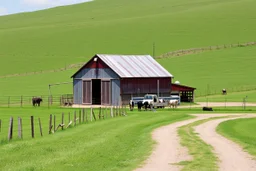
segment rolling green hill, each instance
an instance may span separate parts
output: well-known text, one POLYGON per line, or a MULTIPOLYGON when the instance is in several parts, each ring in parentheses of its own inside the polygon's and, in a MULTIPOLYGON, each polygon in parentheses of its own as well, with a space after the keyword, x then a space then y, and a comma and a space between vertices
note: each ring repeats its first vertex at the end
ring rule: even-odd
MULTIPOLYGON (((156 56, 173 50, 218 45, 255 41, 256 29, 256 17, 255 12, 256 0, 196 0, 192 2, 188 0, 142 0, 138 1, 132 0, 96 0, 92 2, 56 8, 35 12, 0 17, 0 75, 12 74, 53 69, 79 62, 86 62, 88 58, 97 53, 126 54, 152 54, 152 43, 156 43, 156 56)), ((245 84, 249 86, 254 85, 254 80, 244 74, 251 69, 243 69, 247 60, 241 65, 239 58, 244 52, 252 61, 255 53, 255 48, 250 47, 243 49, 231 50, 205 53, 197 55, 185 56, 180 58, 159 60, 177 79, 184 83, 197 87, 199 92, 205 92, 205 88, 208 84, 212 88, 230 87, 245 84), (216 66, 217 73, 208 74, 208 60, 202 60, 205 54, 213 62, 217 63, 216 56, 221 56, 225 57, 224 63, 220 62, 220 66, 216 66), (227 75, 218 76, 225 71, 227 67, 231 82, 226 80, 227 75), (236 50, 240 54, 233 60, 236 50), (196 62, 191 66, 192 61, 196 62), (214 60, 210 56, 215 56, 214 60)), ((46 94, 48 90, 47 84, 55 82, 70 81, 70 71, 30 76, 5 78, 0 78, 0 95, 46 94)), ((59 88, 58 93, 73 92, 68 88, 59 88)), ((215 71, 212 65, 209 72, 215 71)), ((252 66, 252 62, 248 61, 248 65, 252 66)))

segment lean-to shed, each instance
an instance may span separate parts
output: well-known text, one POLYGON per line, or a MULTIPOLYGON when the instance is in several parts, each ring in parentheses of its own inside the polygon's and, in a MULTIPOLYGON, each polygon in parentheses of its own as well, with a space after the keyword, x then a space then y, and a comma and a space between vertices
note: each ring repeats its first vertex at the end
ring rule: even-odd
POLYGON ((131 97, 138 96, 143 96, 148 93, 160 94, 158 96, 170 96, 170 91, 172 75, 158 63, 149 55, 110 55, 98 54, 94 56, 86 63, 72 76, 73 80, 73 84, 74 104, 85 105, 117 105, 128 104, 131 97))

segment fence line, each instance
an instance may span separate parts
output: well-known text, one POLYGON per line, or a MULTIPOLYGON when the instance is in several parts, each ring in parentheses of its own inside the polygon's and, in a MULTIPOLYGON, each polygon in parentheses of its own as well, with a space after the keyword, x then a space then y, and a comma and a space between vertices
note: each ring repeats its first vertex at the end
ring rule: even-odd
MULTIPOLYGON (((57 132, 57 131, 61 131, 72 127, 77 127, 82 124, 87 124, 89 123, 87 119, 87 111, 91 110, 91 114, 95 120, 91 120, 91 122, 95 122, 99 120, 104 120, 108 118, 112 118, 120 116, 126 116, 126 106, 109 106, 105 107, 96 108, 92 107, 87 109, 79 109, 79 115, 77 115, 76 109, 73 114, 74 120, 67 120, 66 124, 64 118, 65 115, 63 112, 59 115, 58 116, 62 118, 58 120, 57 121, 57 115, 51 114, 49 116, 49 127, 46 121, 47 126, 42 127, 42 123, 40 117, 38 117, 38 123, 36 123, 36 118, 35 120, 34 116, 30 116, 30 121, 26 128, 31 128, 29 129, 22 130, 23 126, 22 118, 18 116, 18 121, 17 130, 14 125, 13 122, 14 117, 10 117, 9 125, 8 130, 6 129, 3 130, 6 131, 6 136, 8 132, 8 141, 11 141, 14 137, 13 135, 16 130, 18 134, 17 139, 23 139, 24 132, 24 130, 26 135, 30 135, 32 139, 36 138, 36 136, 35 132, 41 133, 37 135, 43 138, 43 128, 46 129, 48 128, 47 132, 49 133, 47 134, 53 134, 57 132), (113 108, 118 109, 118 108, 121 110, 116 110, 116 115, 112 115, 111 112, 113 109, 113 108), (96 117, 95 109, 96 109, 98 113, 98 117, 96 117), (34 125, 39 124, 38 130, 37 132, 37 127, 34 125), (86 114, 86 121, 84 118, 84 114, 86 114), (64 126, 67 125, 66 127, 64 126)), ((70 113, 66 113, 66 115, 70 115, 70 113)), ((4 140, 2 136, 2 141, 4 140)), ((2 130, 1 126, 0 129, 2 130)))
POLYGON ((218 50, 230 48, 243 47, 256 45, 256 43, 255 41, 253 42, 239 43, 235 44, 223 45, 212 46, 197 48, 184 49, 175 51, 168 52, 159 56, 155 57, 159 59, 162 58, 166 58, 180 56, 191 54, 200 53, 207 51, 218 50))

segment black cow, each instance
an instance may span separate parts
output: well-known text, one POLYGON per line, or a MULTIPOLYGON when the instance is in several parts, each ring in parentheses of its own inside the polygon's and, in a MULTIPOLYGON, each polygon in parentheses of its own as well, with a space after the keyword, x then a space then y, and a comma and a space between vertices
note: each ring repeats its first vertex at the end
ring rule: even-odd
POLYGON ((141 111, 142 106, 143 108, 143 103, 144 102, 141 101, 137 102, 138 110, 141 111))
POLYGON ((226 89, 223 89, 222 92, 223 95, 226 95, 227 93, 226 89))
POLYGON ((206 111, 213 111, 212 107, 203 107, 203 109, 201 110, 206 111))
POLYGON ((37 106, 35 105, 40 106, 40 103, 43 101, 42 98, 38 97, 34 97, 33 99, 32 97, 32 102, 33 106, 37 106))

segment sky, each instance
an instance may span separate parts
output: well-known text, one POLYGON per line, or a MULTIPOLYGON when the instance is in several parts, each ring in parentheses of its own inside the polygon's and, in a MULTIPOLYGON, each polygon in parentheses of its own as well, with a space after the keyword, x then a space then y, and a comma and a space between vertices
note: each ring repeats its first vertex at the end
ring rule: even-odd
POLYGON ((40 10, 53 7, 67 5, 85 2, 91 1, 93 0, 0 0, 0 16, 5 15, 23 12, 28 12, 33 11, 40 10))

